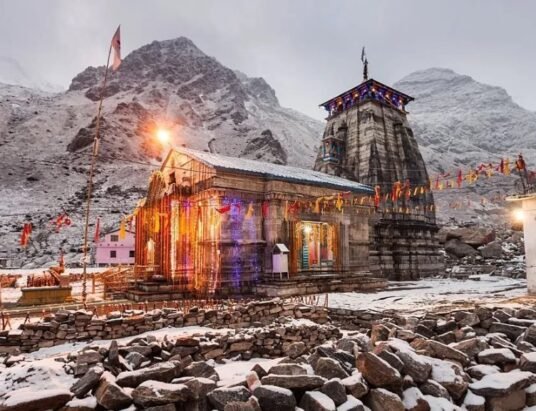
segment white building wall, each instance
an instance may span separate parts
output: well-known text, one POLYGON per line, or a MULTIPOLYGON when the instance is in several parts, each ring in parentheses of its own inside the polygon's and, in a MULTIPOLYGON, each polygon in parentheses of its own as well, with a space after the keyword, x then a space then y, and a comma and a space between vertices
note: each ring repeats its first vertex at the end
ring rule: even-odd
POLYGON ((528 293, 531 294, 536 295, 536 196, 534 197, 523 201, 522 206, 524 214, 523 220, 526 264, 527 275, 528 293))

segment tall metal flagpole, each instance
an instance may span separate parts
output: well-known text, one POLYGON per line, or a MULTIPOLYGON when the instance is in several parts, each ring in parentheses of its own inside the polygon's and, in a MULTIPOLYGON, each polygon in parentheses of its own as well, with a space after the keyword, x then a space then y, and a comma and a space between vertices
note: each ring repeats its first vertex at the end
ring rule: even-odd
MULTIPOLYGON (((88 252, 88 242, 89 220, 90 209, 93 184, 93 178, 98 152, 100 135, 99 137, 101 115, 109 68, 109 64, 112 48, 112 42, 110 42, 110 46, 108 54, 103 84, 100 93, 100 99, 97 113, 95 135, 93 142, 93 149, 87 187, 87 201, 85 213, 84 243, 83 248, 83 283, 82 294, 83 302, 85 305, 87 298, 87 274, 88 252)), ((92 293, 95 293, 95 279, 93 275, 92 280, 92 293)))

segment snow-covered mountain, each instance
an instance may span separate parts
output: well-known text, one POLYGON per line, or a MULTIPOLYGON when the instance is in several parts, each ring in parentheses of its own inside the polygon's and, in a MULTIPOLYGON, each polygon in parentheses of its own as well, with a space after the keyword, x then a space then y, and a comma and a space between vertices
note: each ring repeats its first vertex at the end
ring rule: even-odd
POLYGON ((25 71, 17 61, 12 58, 0 56, 0 83, 21 86, 41 90, 47 92, 59 92, 65 90, 60 86, 54 85, 42 79, 31 76, 25 71))
MULTIPOLYGON (((415 98, 408 107, 410 121, 430 174, 454 172, 460 168, 464 170, 477 167, 481 163, 496 162, 505 157, 515 158, 522 152, 530 169, 536 168, 536 114, 517 105, 503 88, 480 83, 469 76, 456 73, 450 69, 432 68, 409 74, 393 86, 415 98)), ((514 183, 519 179, 515 175, 509 178, 494 176, 489 179, 482 178, 474 185, 462 189, 446 190, 435 195, 440 220, 447 220, 450 216, 462 220, 505 222, 503 217, 505 202, 498 197, 515 191, 514 183), (498 213, 502 217, 497 219, 498 213)))
POLYGON ((416 98, 408 107, 410 112, 409 118, 429 168, 439 171, 445 171, 453 167, 473 165, 488 161, 496 161, 507 154, 516 155, 522 151, 533 158, 536 151, 536 113, 527 110, 516 104, 504 89, 477 82, 469 76, 457 74, 450 69, 433 68, 415 72, 398 81, 394 87, 416 98))
MULTIPOLYGON (((128 213, 145 193, 150 172, 157 168, 168 147, 164 147, 154 138, 157 127, 165 127, 173 131, 171 144, 278 163, 311 167, 315 149, 323 129, 323 124, 291 109, 281 107, 274 91, 263 78, 251 78, 242 73, 231 70, 205 54, 188 39, 182 38, 148 44, 126 56, 118 71, 111 73, 106 91, 101 130, 100 158, 95 179, 95 196, 91 222, 98 214, 105 229, 117 224, 122 213, 128 213)), ((63 93, 51 94, 15 85, 0 84, 0 199, 0 250, 15 252, 23 221, 31 220, 34 224, 34 245, 18 255, 39 265, 56 257, 61 246, 68 253, 67 260, 72 260, 80 250, 86 181, 95 127, 95 119, 104 67, 90 67, 74 77, 68 91, 63 93), (64 210, 70 214, 73 225, 62 228, 59 233, 51 232, 49 223, 64 210)))

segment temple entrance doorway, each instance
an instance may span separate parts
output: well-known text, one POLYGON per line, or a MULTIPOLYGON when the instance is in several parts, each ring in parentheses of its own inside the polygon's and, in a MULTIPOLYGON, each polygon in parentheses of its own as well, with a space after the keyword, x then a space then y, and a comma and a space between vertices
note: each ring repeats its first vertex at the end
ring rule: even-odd
POLYGON ((302 221, 296 225, 296 235, 298 242, 299 269, 304 270, 319 270, 332 268, 336 259, 336 255, 335 244, 337 244, 336 231, 332 224, 322 222, 302 221))

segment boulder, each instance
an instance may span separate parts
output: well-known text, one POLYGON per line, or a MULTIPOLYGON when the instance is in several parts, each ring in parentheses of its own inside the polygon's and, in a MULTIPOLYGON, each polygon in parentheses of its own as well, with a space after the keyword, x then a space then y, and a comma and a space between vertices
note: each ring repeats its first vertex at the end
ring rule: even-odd
POLYGON ((402 385, 402 379, 400 373, 394 368, 376 355, 370 352, 365 353, 359 353, 357 359, 357 368, 368 383, 375 387, 385 387, 393 390, 398 391, 402 385))
POLYGON ((382 324, 374 324, 372 327, 370 341, 373 347, 375 346, 377 342, 382 341, 386 341, 389 339, 391 330, 389 328, 382 324))
POLYGON ((294 342, 289 345, 284 351, 284 352, 289 358, 294 359, 298 357, 303 354, 306 350, 307 349, 304 343, 300 341, 301 342, 294 342))
POLYGON ((486 375, 481 380, 471 383, 469 387, 473 393, 487 398, 490 397, 503 397, 515 391, 524 389, 535 382, 536 376, 529 371, 514 370, 506 373, 498 373, 486 375))
MULTIPOLYGON (((216 382, 211 379, 204 378, 200 377, 201 378, 192 378, 183 383, 189 388, 192 398, 195 399, 204 398, 211 391, 216 388, 217 385, 216 382)), ((172 382, 175 383, 175 381, 172 382)))
POLYGON ((477 354, 485 349, 489 348, 489 345, 484 337, 475 337, 452 344, 451 348, 455 349, 467 355, 470 359, 474 359, 477 354))
POLYGON ((365 404, 369 407, 371 411, 404 411, 405 409, 404 405, 401 399, 395 394, 385 389, 381 388, 376 388, 371 390, 365 398, 365 404))
POLYGON ((480 323, 480 319, 476 313, 465 311, 458 311, 454 313, 454 318, 458 325, 463 327, 464 326, 470 326, 472 327, 479 324, 480 323))
POLYGON ((0 404, 0 409, 3 411, 38 411, 52 409, 58 409, 65 405, 74 396, 68 389, 54 389, 32 390, 30 391, 26 388, 15 390, 7 393, 0 404))
POLYGON ((282 411, 294 411, 296 406, 296 400, 291 390, 271 385, 259 385, 253 390, 253 394, 258 400, 260 406, 263 411, 273 410, 282 411))
POLYGON ((429 380, 420 386, 420 391, 425 395, 429 395, 429 396, 445 398, 445 399, 450 400, 450 395, 446 388, 437 382, 433 380, 429 380))
POLYGON ((372 352, 388 363, 394 368, 398 370, 399 372, 403 370, 404 364, 398 356, 391 351, 389 345, 382 343, 378 344, 372 352))
POLYGON ((146 357, 139 353, 134 351, 135 352, 131 352, 126 355, 125 359, 130 366, 132 370, 138 369, 144 362, 149 361, 146 357))
POLYGON ((431 359, 432 367, 431 379, 432 379, 442 385, 449 392, 450 396, 456 400, 460 400, 464 396, 468 386, 467 377, 460 366, 454 363, 437 359, 431 359))
POLYGON ((536 404, 536 383, 529 385, 525 390, 526 394, 526 404, 528 407, 535 406, 536 404))
POLYGON ((339 362, 331 358, 320 357, 313 368, 316 374, 327 379, 336 378, 342 379, 348 377, 349 375, 342 367, 339 362))
POLYGON ((72 399, 64 405, 59 411, 92 411, 96 409, 98 405, 95 396, 89 396, 81 399, 77 398, 72 399))
POLYGON ((325 378, 315 375, 298 375, 294 376, 286 375, 267 375, 261 379, 262 385, 272 385, 293 390, 313 390, 319 388, 324 385, 327 380, 325 378))
POLYGON ((523 339, 528 342, 536 346, 536 324, 534 325, 532 325, 527 328, 523 336, 523 339))
POLYGON ((259 364, 256 364, 252 367, 251 371, 253 371, 257 374, 259 378, 261 378, 267 375, 267 373, 265 369, 259 364))
POLYGON ((252 391, 257 387, 261 385, 261 382, 257 374, 253 371, 249 371, 246 375, 246 385, 249 390, 252 391))
POLYGON ((341 383, 345 388, 347 394, 359 399, 365 396, 368 392, 369 388, 361 373, 356 372, 350 376, 341 380, 341 383))
POLYGON ((520 410, 524 408, 526 403, 526 394, 525 390, 520 389, 511 392, 503 396, 489 398, 487 402, 487 410, 492 411, 516 411, 520 410))
POLYGON ((430 406, 428 402, 425 398, 423 394, 419 389, 415 387, 411 387, 403 391, 402 397, 402 401, 406 411, 430 411, 430 406))
POLYGON ((503 366, 503 365, 516 362, 516 357, 510 349, 506 348, 491 348, 484 350, 477 355, 478 361, 481 364, 485 364, 503 366))
POLYGON ((337 407, 337 411, 365 411, 364 404, 358 399, 348 394, 347 399, 344 403, 337 407))
POLYGON ((471 377, 476 379, 480 379, 486 375, 501 372, 500 368, 494 365, 479 364, 468 368, 467 367, 466 371, 471 377))
POLYGON ((302 397, 300 403, 300 407, 305 411, 336 411, 336 407, 334 402, 328 396, 321 392, 317 391, 306 391, 302 397))
POLYGON ((413 380, 417 383, 423 383, 428 380, 431 372, 432 368, 431 364, 427 361, 425 357, 410 351, 401 351, 396 354, 401 360, 404 364, 403 373, 404 373, 412 377, 413 380))
POLYGON ((536 373, 536 352, 532 352, 530 353, 525 353, 520 357, 520 361, 519 365, 521 370, 524 371, 529 371, 535 373, 536 373))
POLYGON ((268 374, 289 375, 305 375, 309 373, 306 367, 301 365, 288 363, 282 364, 277 364, 273 366, 269 369, 268 374))
POLYGON ((496 234, 494 230, 490 228, 480 227, 465 227, 457 228, 443 227, 439 232, 439 238, 445 240, 442 242, 447 242, 451 239, 457 239, 462 241, 465 243, 475 247, 479 247, 495 240, 496 234))
POLYGON ((192 396, 190 389, 184 384, 173 384, 165 383, 158 381, 150 380, 142 383, 132 391, 131 395, 135 404, 145 409, 145 408, 172 403, 185 402, 192 396))
POLYGON ((84 376, 77 381, 71 386, 70 391, 78 398, 82 398, 84 397, 97 386, 104 371, 103 367, 95 366, 88 370, 84 376))
POLYGON ((478 249, 482 257, 486 259, 498 259, 502 257, 503 256, 503 252, 502 245, 497 241, 493 241, 483 246, 478 249))
POLYGON ((490 333, 501 333, 506 335, 509 339, 513 341, 520 335, 524 333, 527 329, 524 327, 506 323, 500 322, 493 322, 491 325, 490 330, 489 328, 490 333))
POLYGON ((129 371, 121 372, 117 377, 116 382, 119 386, 135 388, 143 382, 145 381, 152 380, 164 382, 170 382, 174 378, 179 376, 182 369, 181 363, 177 361, 171 361, 167 362, 157 363, 145 368, 133 371, 129 371))
POLYGON ((113 410, 120 410, 129 406, 132 402, 132 397, 116 383, 112 374, 106 371, 101 377, 99 385, 95 393, 98 404, 106 409, 113 410))
POLYGON ((216 409, 220 411, 224 411, 225 405, 230 402, 244 402, 248 400, 251 395, 251 393, 246 387, 242 386, 238 386, 234 387, 225 387, 217 388, 212 391, 208 393, 207 397, 209 401, 216 409))
POLYGON ((200 361, 198 362, 194 362, 184 368, 183 373, 184 376, 200 377, 205 378, 213 379, 214 381, 218 381, 219 377, 213 366, 209 365, 204 361, 200 361))
POLYGON ((342 384, 340 379, 335 378, 326 382, 321 388, 321 392, 322 392, 332 399, 336 406, 338 406, 347 401, 346 389, 344 385, 342 384))
POLYGON ((458 239, 450 239, 445 244, 445 250, 447 253, 459 258, 478 255, 478 251, 471 246, 463 242, 458 239))
POLYGON ((471 390, 468 390, 466 396, 464 397, 463 404, 464 409, 468 411, 485 411, 485 398, 474 394, 471 390))
POLYGON ((116 340, 112 340, 109 346, 107 360, 108 358, 108 364, 109 364, 114 367, 118 367, 120 366, 118 344, 116 340))
MULTIPOLYGON (((263 411, 256 397, 251 396, 247 401, 243 402, 235 401, 229 402, 224 406, 224 411, 263 411)), ((203 408, 198 407, 193 409, 196 411, 199 410, 208 410, 207 406, 203 408)), ((185 410, 190 410, 191 408, 186 407, 185 410)))

